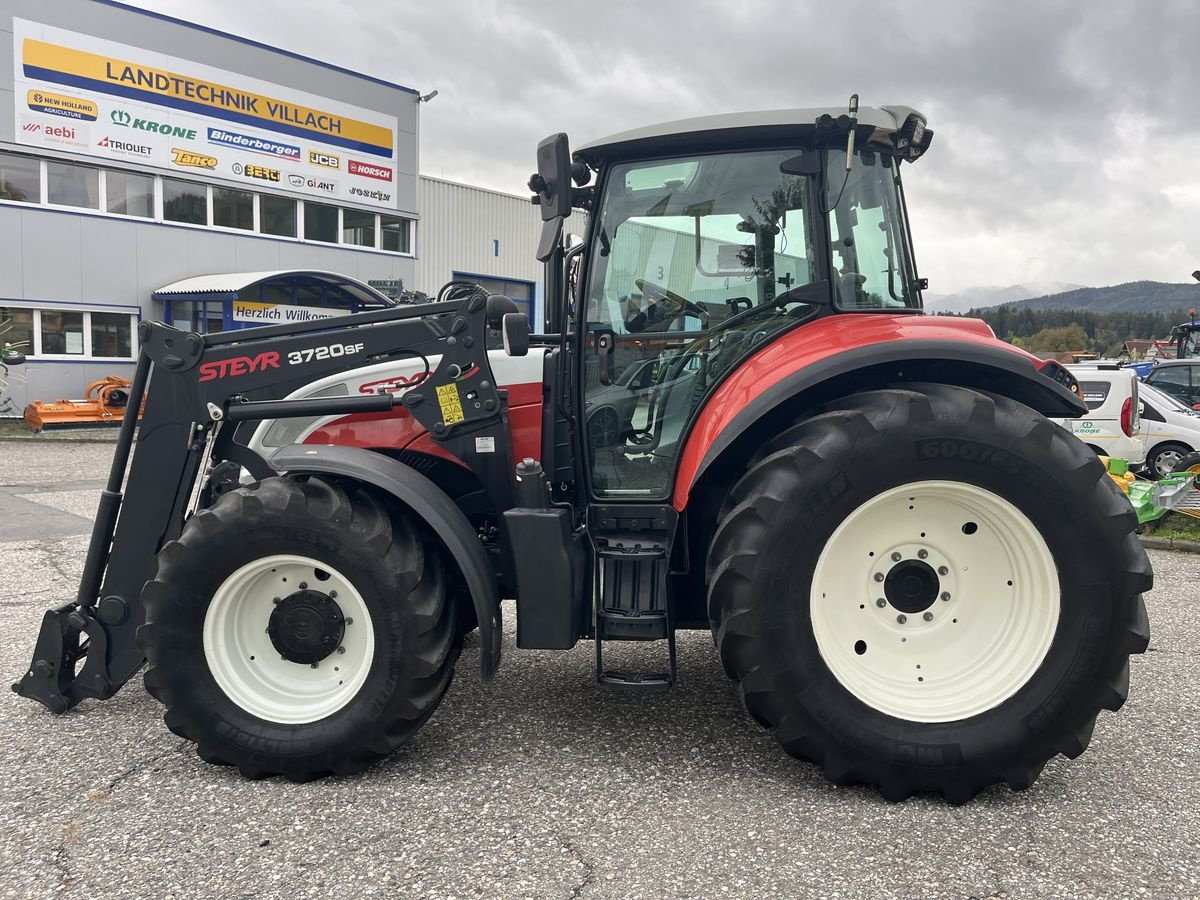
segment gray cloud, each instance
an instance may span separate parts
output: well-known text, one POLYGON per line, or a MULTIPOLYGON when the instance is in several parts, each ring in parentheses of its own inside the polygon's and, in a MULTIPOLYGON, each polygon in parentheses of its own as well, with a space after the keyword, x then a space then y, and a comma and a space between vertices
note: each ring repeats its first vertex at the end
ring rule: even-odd
POLYGON ((566 130, 576 142, 653 121, 721 111, 840 104, 855 90, 870 104, 903 102, 926 111, 937 136, 929 156, 905 171, 920 266, 939 293, 981 284, 1051 281, 1104 284, 1143 278, 1179 281, 1200 264, 1200 181, 1192 148, 1200 123, 1192 113, 1200 80, 1200 19, 1191 0, 1126 3, 1115 0, 918 3, 728 0, 614 0, 602 5, 484 0, 417 4, 372 2, 330 5, 316 0, 209 0, 201 6, 184 0, 136 0, 140 5, 419 88, 440 90, 438 99, 422 108, 422 171, 520 194, 539 139, 551 131, 566 130))

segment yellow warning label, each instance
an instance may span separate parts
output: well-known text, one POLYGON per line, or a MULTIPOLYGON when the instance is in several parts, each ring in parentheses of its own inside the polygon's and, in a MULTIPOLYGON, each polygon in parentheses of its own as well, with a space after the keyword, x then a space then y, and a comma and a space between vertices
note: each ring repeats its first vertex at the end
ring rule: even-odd
POLYGON ((449 384, 436 387, 437 395, 444 424, 448 426, 464 421, 464 414, 457 384, 449 384))

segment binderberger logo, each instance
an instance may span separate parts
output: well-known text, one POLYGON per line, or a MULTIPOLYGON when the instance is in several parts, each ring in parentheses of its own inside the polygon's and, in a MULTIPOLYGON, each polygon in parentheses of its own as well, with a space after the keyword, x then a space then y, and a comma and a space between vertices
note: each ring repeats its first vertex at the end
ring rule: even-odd
POLYGON ((113 109, 110 115, 112 123, 116 125, 187 140, 197 140, 196 130, 134 117, 126 111, 121 109, 113 109))
POLYGON ((214 157, 198 153, 194 151, 177 148, 171 148, 174 165, 208 169, 215 169, 219 161, 214 157))

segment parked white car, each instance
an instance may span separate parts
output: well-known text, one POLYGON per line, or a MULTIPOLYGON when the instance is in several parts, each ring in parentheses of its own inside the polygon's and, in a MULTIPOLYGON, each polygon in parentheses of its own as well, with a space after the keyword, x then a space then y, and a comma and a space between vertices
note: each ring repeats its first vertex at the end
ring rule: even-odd
POLYGON ((1139 389, 1139 396, 1142 404, 1140 433, 1146 445, 1145 471, 1150 478, 1158 479, 1170 474, 1180 459, 1188 454, 1200 449, 1200 413, 1190 408, 1178 399, 1143 382, 1139 389))
POLYGON ((1126 460, 1131 466, 1140 467, 1146 460, 1147 445, 1139 433, 1140 423, 1139 380, 1134 372, 1111 365, 1072 366, 1066 366, 1079 381, 1083 399, 1091 413, 1087 418, 1054 420, 1094 450, 1097 454, 1126 460))

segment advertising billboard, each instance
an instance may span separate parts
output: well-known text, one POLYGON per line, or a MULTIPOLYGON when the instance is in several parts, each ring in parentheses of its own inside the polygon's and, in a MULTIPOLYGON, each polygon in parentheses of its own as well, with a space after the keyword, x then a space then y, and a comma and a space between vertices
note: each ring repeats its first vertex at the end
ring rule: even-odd
POLYGON ((338 199, 385 207, 397 207, 396 164, 398 123, 396 117, 160 53, 25 20, 13 18, 16 134, 18 143, 145 165, 183 176, 212 176, 254 187, 272 187, 327 200, 338 199))

